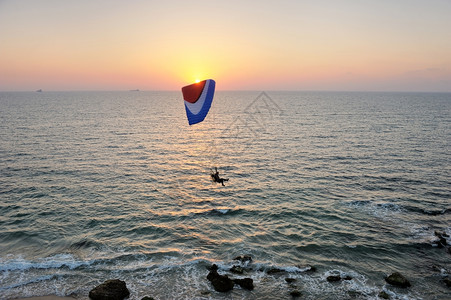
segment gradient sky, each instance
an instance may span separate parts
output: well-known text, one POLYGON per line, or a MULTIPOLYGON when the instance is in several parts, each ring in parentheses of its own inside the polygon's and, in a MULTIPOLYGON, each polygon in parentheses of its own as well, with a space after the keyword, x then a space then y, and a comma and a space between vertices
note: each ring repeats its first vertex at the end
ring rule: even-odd
POLYGON ((345 0, 213 1, 183 1, 163 0, 157 1, 73 0, 0 0, 0 90, 125 90, 138 88, 142 90, 175 90, 198 79, 214 78, 219 90, 373 90, 396 91, 440 91, 451 92, 451 0, 345 0))

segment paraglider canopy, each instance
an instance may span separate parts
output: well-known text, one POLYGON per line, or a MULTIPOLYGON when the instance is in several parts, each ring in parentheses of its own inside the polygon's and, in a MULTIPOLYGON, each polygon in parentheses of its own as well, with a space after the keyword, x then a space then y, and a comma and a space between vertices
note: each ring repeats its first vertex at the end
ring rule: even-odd
POLYGON ((189 124, 192 125, 203 121, 207 115, 210 108, 213 99, 215 88, 215 81, 211 79, 208 79, 203 81, 183 87, 182 90, 186 112, 189 124))

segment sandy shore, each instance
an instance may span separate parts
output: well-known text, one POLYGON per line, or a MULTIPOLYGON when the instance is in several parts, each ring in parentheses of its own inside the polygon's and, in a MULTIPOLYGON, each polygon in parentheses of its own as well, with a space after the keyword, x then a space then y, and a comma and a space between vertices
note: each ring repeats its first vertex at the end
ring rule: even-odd
POLYGON ((17 300, 74 300, 74 298, 68 297, 62 297, 50 295, 48 296, 38 297, 20 298, 14 299, 17 300))

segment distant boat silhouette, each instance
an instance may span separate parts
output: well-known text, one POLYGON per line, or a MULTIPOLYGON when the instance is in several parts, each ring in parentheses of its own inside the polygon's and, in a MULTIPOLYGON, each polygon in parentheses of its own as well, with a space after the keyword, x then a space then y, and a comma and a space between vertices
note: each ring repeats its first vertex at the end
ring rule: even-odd
POLYGON ((38 89, 38 90, 35 91, 37 92, 42 92, 42 89, 38 89))
POLYGON ((139 92, 141 90, 137 89, 134 89, 132 90, 129 91, 139 92))

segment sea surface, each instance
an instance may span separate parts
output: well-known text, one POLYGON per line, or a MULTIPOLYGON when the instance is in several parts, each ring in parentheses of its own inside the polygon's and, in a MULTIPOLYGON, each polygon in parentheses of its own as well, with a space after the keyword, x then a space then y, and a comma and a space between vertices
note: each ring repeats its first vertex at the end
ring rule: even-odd
POLYGON ((451 235, 451 93, 301 92, 217 92, 209 114, 204 122, 189 127, 180 92, 44 92, 0 92, 0 299, 51 294, 85 299, 92 288, 108 279, 118 278, 126 282, 133 300, 149 295, 157 299, 291 299, 290 292, 296 290, 302 293, 302 299, 377 299, 383 290, 393 299, 451 299, 451 291, 442 280, 451 275, 450 237, 447 247, 438 248, 436 232, 451 235), (216 292, 206 277, 211 264, 219 265, 219 273, 235 278, 252 277, 255 288, 251 292, 236 286, 229 294, 216 292), (413 285, 405 289, 389 286, 383 279, 393 272, 401 272, 413 285), (230 179, 225 186, 212 182, 210 174, 215 166, 222 177, 230 179), (334 282, 325 280, 330 274, 353 279, 334 282), (244 267, 244 274, 235 274, 229 271, 234 264, 244 267), (241 263, 234 258, 250 254, 252 262, 241 263), (288 284, 285 278, 297 279, 288 284))

